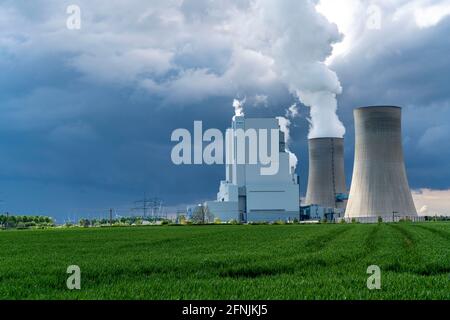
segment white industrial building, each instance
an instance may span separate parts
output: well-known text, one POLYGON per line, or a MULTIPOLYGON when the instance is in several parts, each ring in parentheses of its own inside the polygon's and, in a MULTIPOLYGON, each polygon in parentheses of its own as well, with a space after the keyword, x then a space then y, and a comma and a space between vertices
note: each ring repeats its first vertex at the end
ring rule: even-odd
MULTIPOLYGON (((231 139, 226 148, 226 153, 232 161, 227 161, 226 168, 226 180, 220 182, 219 191, 217 195, 217 200, 206 202, 207 209, 216 217, 224 221, 236 220, 241 222, 282 221, 299 219, 299 187, 298 178, 295 172, 295 168, 290 166, 290 156, 286 149, 285 137, 283 132, 279 131, 279 123, 277 118, 246 118, 242 116, 234 116, 232 126, 229 131, 231 139), (238 142, 237 133, 238 129, 246 130, 251 129, 266 129, 268 133, 267 150, 271 153, 271 129, 278 130, 279 136, 277 146, 279 150, 278 169, 277 173, 273 175, 261 175, 261 168, 268 168, 259 161, 253 165, 248 162, 242 163, 238 162, 238 152, 236 146, 238 142)), ((248 158, 249 144, 245 143, 246 160, 248 158)), ((258 146, 262 142, 258 141, 258 146)))

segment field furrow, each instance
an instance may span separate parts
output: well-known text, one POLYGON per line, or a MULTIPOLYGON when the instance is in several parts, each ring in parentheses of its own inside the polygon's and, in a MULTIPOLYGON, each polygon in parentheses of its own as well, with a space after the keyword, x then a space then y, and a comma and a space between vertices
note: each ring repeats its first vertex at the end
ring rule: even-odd
POLYGON ((432 223, 362 224, 193 226, 175 227, 98 228, 24 231, 0 231, 0 298, 5 299, 260 299, 450 299, 450 223, 432 223), (68 265, 79 265, 82 276, 82 290, 69 291, 66 287, 68 265), (367 268, 372 265, 380 266, 382 286, 381 290, 369 290, 366 285, 367 268))

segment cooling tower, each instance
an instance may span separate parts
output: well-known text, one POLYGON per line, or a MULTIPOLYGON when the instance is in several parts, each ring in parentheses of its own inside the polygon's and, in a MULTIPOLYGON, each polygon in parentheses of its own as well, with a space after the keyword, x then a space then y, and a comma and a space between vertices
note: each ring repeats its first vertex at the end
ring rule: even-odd
POLYGON ((344 147, 342 138, 317 138, 308 140, 309 150, 309 173, 307 191, 305 205, 317 205, 329 208, 344 208, 345 202, 339 197, 346 194, 346 187, 344 171, 344 147))
POLYGON ((377 106, 354 109, 355 129, 355 156, 352 182, 345 216, 349 218, 360 217, 385 217, 389 219, 394 216, 417 216, 407 179, 403 155, 401 131, 401 108, 389 106, 377 106))

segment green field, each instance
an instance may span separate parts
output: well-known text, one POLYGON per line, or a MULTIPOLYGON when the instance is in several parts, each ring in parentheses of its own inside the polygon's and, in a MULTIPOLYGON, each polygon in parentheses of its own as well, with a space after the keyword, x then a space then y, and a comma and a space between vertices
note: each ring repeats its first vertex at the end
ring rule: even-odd
POLYGON ((450 223, 440 222, 415 224, 409 223, 364 225, 358 224, 287 225, 173 226, 149 227, 0 231, 0 299, 7 299, 450 299, 450 223), (366 286, 368 265, 378 265, 382 270, 381 290, 368 290, 366 286), (70 291, 66 287, 68 265, 79 265, 81 269, 81 290, 70 291))

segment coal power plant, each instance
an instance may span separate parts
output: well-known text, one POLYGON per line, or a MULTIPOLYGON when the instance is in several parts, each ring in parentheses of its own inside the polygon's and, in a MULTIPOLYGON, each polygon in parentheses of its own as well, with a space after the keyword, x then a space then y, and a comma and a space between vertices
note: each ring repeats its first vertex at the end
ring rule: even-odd
POLYGON ((401 108, 392 106, 375 106, 373 107, 363 107, 354 110, 355 130, 355 153, 353 173, 348 203, 345 214, 345 218, 375 218, 380 217, 385 221, 393 220, 403 217, 413 217, 417 215, 407 178, 403 154, 401 128, 401 108))
POLYGON ((309 139, 308 143, 309 149, 309 170, 308 183, 305 203, 306 207, 315 205, 323 208, 338 209, 343 212, 345 208, 347 193, 344 170, 344 138, 319 138, 309 139))
MULTIPOLYGON (((419 220, 407 179, 402 144, 401 116, 402 108, 393 106, 371 106, 354 109, 355 133, 355 147, 354 164, 350 189, 347 189, 344 165, 344 139, 337 137, 326 137, 312 138, 308 140, 309 156, 309 174, 305 200, 300 202, 298 179, 294 168, 290 164, 290 155, 287 149, 284 134, 280 133, 279 146, 280 156, 278 174, 271 176, 260 176, 258 169, 262 165, 236 164, 226 165, 226 180, 221 182, 217 196, 217 200, 205 202, 205 206, 214 216, 222 221, 259 222, 273 222, 281 220, 292 221, 296 219, 303 221, 326 221, 335 222, 342 221, 377 222, 381 219, 386 222, 408 219, 419 220)), ((242 115, 234 115, 232 125, 233 130, 238 128, 281 129, 280 122, 275 118, 264 118, 256 119, 246 118, 242 115)))

